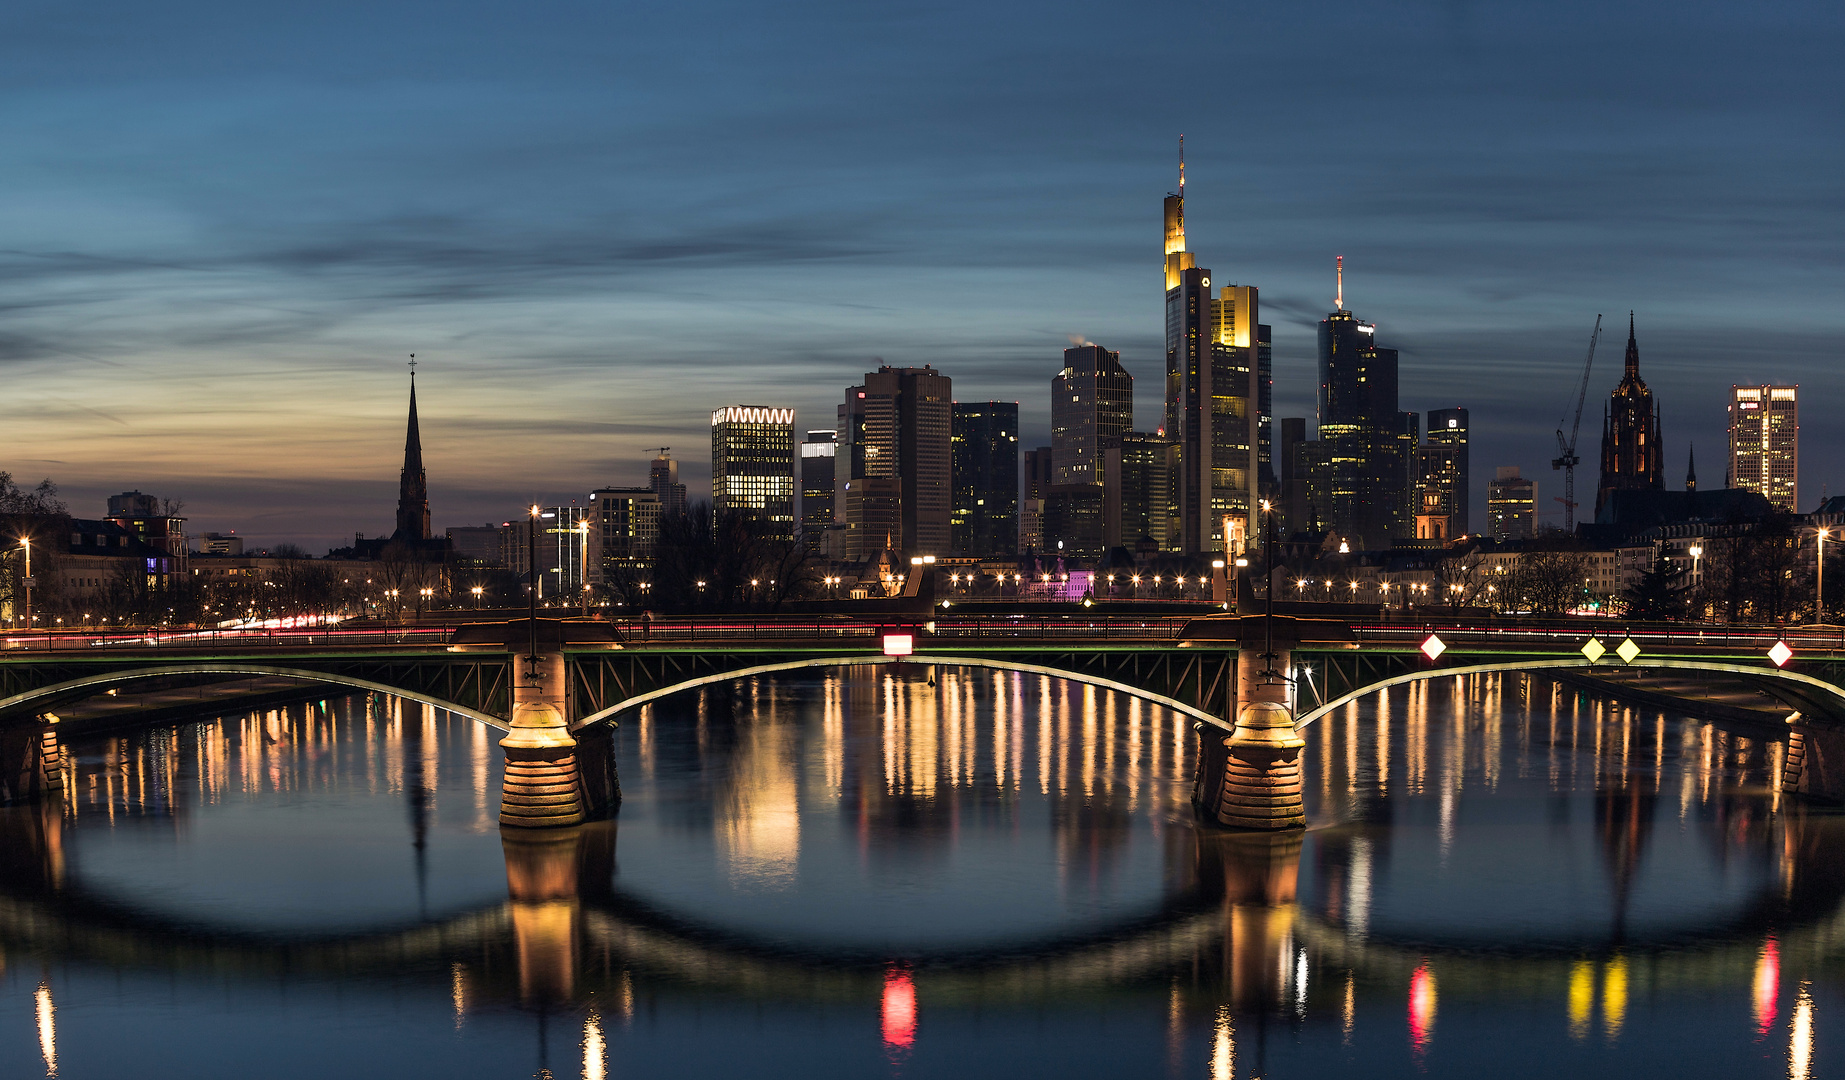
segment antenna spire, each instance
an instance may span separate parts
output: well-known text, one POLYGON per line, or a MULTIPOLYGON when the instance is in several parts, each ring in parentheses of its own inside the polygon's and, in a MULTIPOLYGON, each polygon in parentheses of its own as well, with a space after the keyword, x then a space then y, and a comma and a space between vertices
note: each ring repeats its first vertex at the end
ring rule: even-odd
POLYGON ((1335 301, 1336 310, 1341 311, 1345 310, 1343 302, 1343 255, 1337 255, 1336 260, 1337 294, 1335 301))
POLYGON ((1184 193, 1185 179, 1184 150, 1184 136, 1180 133, 1179 140, 1179 173, 1178 194, 1182 197, 1184 193))

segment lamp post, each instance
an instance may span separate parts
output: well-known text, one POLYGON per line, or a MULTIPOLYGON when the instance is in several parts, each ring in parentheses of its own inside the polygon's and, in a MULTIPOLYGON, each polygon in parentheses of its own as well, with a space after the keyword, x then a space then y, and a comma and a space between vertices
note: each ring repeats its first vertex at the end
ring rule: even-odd
POLYGON ((473 595, 477 612, 479 609, 483 590, 482 586, 477 585, 471 587, 470 591, 473 595))
POLYGON ((25 596, 24 609, 27 633, 30 633, 32 624, 31 609, 33 582, 31 566, 31 546, 29 537, 22 537, 20 543, 24 553, 25 562, 24 575, 24 590, 25 596))
POLYGON ((529 647, 528 662, 531 674, 536 677, 538 660, 537 626, 536 615, 537 606, 538 568, 536 557, 536 537, 541 507, 534 503, 530 508, 530 517, 528 527, 528 617, 529 647))
POLYGON ((1696 592, 1698 599, 1697 617, 1702 618, 1704 612, 1703 593, 1700 570, 1701 556, 1703 552, 1702 546, 1694 544, 1688 550, 1694 561, 1692 587, 1696 592))
POLYGON ((1816 624, 1824 622, 1823 613, 1823 574, 1824 564, 1823 560, 1824 544, 1829 534, 1829 528, 1822 527, 1816 530, 1817 545, 1816 566, 1816 624))

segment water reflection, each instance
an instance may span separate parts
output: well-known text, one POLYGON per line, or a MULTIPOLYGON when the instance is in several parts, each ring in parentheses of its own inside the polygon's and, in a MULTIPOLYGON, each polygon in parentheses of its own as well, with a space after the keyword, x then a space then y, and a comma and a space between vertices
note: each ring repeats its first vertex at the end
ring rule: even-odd
MULTIPOLYGON (((534 836, 490 827, 498 764, 472 727, 414 708, 356 699, 73 744, 67 802, 0 810, 0 1030, 0 1074, 18 1074, 38 1032, 32 1070, 58 1075, 57 1013, 135 1018, 146 1003, 98 988, 137 972, 161 972, 163 991, 212 1016, 225 986, 288 986, 258 1025, 351 1024, 346 995, 384 1002, 371 1029, 451 1073, 498 1054, 503 1074, 709 1073, 741 1059, 818 1075, 1016 1075, 1031 1068, 1197 1076, 1478 1075, 1509 1055, 1555 1061, 1585 1075, 1631 1074, 1636 1047, 1661 1071, 1814 1077, 1818 1006, 1837 1000, 1835 941, 1845 940, 1845 820, 1796 804, 1773 810, 1774 739, 1592 701, 1532 679, 1439 683, 1340 710, 1309 730, 1310 832, 1262 837, 1197 829, 1189 809, 1190 723, 1150 705, 1047 679, 951 670, 923 677, 766 679, 656 704, 617 733, 627 795, 620 820, 534 836), (367 899, 347 880, 311 885, 350 909, 335 918, 300 901, 251 917, 303 877, 262 853, 279 842, 295 859, 326 837, 342 842, 317 877, 356 859, 392 897, 367 899), (174 889, 175 862, 203 879, 174 889), (427 1033, 409 1003, 429 1002, 427 1033)), ((100 1044, 95 1030, 66 1037, 64 1072, 100 1044)), ((319 1048, 313 1073, 353 1071, 335 1048, 319 1048)))

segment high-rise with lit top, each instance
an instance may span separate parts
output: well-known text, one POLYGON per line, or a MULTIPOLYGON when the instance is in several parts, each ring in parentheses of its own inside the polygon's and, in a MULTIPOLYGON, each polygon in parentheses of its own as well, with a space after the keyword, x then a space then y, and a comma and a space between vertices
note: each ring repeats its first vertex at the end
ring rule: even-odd
POLYGON ((1728 408, 1729 430, 1729 486, 1759 492, 1778 510, 1797 513, 1798 455, 1798 385, 1732 386, 1728 408))
POLYGON ((719 409, 711 413, 713 507, 717 512, 736 511, 763 520, 774 538, 793 539, 795 519, 795 457, 792 409, 739 404, 719 409))

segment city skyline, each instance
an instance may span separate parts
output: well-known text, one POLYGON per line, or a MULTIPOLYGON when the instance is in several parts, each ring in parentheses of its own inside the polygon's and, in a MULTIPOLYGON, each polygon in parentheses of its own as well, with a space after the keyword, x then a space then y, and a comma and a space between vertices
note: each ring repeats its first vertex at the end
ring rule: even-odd
MULTIPOLYGON (((114 14, 120 37, 72 35, 55 12, 19 16, 1 49, 13 71, 0 322, 8 470, 25 482, 49 475, 79 514, 130 488, 187 501, 188 528, 323 549, 391 531, 408 354, 419 355, 421 428, 434 530, 503 519, 509 508, 643 483, 649 448, 677 446, 695 497, 705 497, 709 410, 733 401, 787 402, 801 426, 828 427, 839 390, 867 369, 932 363, 955 380, 959 399, 1021 401, 1021 446, 1051 442, 1040 389, 1072 334, 1106 343, 1143 387, 1160 383, 1164 344, 1149 252, 1178 134, 1187 135, 1189 242, 1224 283, 1259 283, 1274 339, 1275 417, 1312 416, 1313 323, 1329 308, 1334 255, 1347 257, 1347 298, 1401 354, 1402 408, 1471 410, 1475 530, 1492 468, 1515 465, 1541 484, 1543 523, 1558 523, 1549 459, 1594 316, 1636 309, 1661 418, 1667 486, 1677 487, 1690 445, 1725 446, 1730 384, 1800 384, 1823 396, 1839 338, 1835 144, 1802 133, 1836 128, 1839 14, 1823 7, 1737 25, 1704 11, 1662 27, 1647 7, 1550 13, 1352 9, 1211 16, 1212 28, 1253 33, 1262 103, 1249 127, 1173 120, 1159 95, 1135 87, 1152 70, 1199 61, 1213 32, 1171 50, 1156 18, 1090 11, 1053 28, 1029 12, 975 14, 988 45, 966 45, 954 21, 871 14, 843 30, 814 14, 710 35, 740 71, 718 75, 678 56, 700 27, 684 12, 619 27, 577 13, 583 34, 513 31, 472 10, 440 28, 392 13, 370 45, 347 39, 338 14, 235 26, 207 50, 143 12, 114 14), (1310 57, 1317 23, 1332 13, 1418 75, 1377 94, 1310 57), (893 27, 973 73, 1000 47, 1018 59, 948 95, 936 76, 885 71, 893 27), (1330 168, 1320 145, 1333 131, 1359 131, 1372 151, 1362 168, 1330 168), (1107 41, 1118 70, 1076 75, 1051 54, 1107 41), (1069 96, 1044 125, 1018 123, 1047 96, 1069 96), (486 61, 466 80, 449 74, 455 53, 486 61), (876 101, 846 102, 838 89, 862 81, 876 101), (745 78, 764 88, 748 105, 733 93, 745 78), (613 56, 629 75, 599 74, 613 56)), ((1845 436, 1830 410, 1809 411, 1800 510, 1840 487, 1831 470, 1845 436)), ((1596 365, 1591 401, 1619 381, 1609 357, 1596 365)), ((1157 400, 1136 402, 1135 429, 1158 427, 1157 400)))

